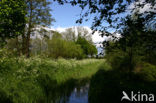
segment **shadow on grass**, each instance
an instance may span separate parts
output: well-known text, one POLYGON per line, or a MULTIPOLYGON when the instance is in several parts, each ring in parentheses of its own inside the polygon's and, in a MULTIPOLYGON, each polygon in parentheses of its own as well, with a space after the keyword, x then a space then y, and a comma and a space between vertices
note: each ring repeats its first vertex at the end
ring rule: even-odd
POLYGON ((1 88, 0 90, 0 103, 13 103, 13 101, 11 97, 7 96, 7 95, 1 88))
MULTIPOLYGON (((130 73, 132 74, 121 72, 120 72, 113 70, 106 71, 104 70, 99 70, 92 78, 90 83, 89 94, 89 103, 133 103, 126 100, 121 101, 122 95, 123 97, 122 91, 124 91, 130 96, 132 90, 135 94, 138 94, 138 92, 146 94, 151 94, 151 93, 156 95, 156 81, 151 82, 147 81, 144 81, 140 75, 138 74, 130 73)), ((141 103, 143 102, 139 102, 137 103, 141 103)), ((138 97, 137 95, 136 97, 138 97)), ((152 103, 151 101, 150 103, 152 103)), ((144 99, 145 101, 145 98, 144 99)))

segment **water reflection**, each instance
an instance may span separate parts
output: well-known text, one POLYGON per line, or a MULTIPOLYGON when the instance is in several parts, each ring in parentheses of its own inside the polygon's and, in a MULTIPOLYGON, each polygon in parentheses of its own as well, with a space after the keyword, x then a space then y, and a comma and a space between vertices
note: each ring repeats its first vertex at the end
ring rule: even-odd
POLYGON ((79 88, 74 88, 74 89, 70 96, 68 101, 66 102, 69 103, 88 103, 88 94, 89 84, 86 84, 86 85, 79 88))
MULTIPOLYGON (((48 80, 51 81, 47 84, 49 85, 45 85, 46 83, 44 82, 44 87, 43 85, 44 91, 48 91, 46 93, 46 103, 88 103, 88 97, 89 83, 89 79, 86 79, 80 80, 71 79, 61 84, 57 84, 57 82, 52 80, 48 80)), ((44 103, 43 101, 42 103, 44 103)))

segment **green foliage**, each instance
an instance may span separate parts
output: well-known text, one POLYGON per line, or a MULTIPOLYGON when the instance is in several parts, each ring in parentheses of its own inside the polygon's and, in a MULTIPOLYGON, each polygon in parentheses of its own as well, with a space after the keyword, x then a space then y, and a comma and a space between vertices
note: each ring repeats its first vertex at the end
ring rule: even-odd
POLYGON ((118 40, 111 42, 107 42, 106 49, 106 57, 108 60, 108 61, 114 69, 126 70, 132 72, 135 68, 136 70, 135 66, 142 61, 150 63, 155 64, 155 43, 154 38, 156 38, 155 34, 154 36, 155 31, 151 31, 147 30, 144 29, 144 23, 143 25, 144 19, 138 16, 137 20, 130 17, 127 17, 127 19, 125 22, 125 26, 122 32, 121 33, 121 38, 118 39, 118 40))
POLYGON ((26 11, 27 9, 27 14, 26 16, 28 20, 27 22, 28 22, 31 27, 31 29, 36 25, 40 25, 45 26, 50 25, 52 21, 56 21, 52 18, 50 17, 52 16, 50 12, 51 12, 50 4, 52 3, 52 2, 45 0, 47 1, 39 0, 25 0, 27 6, 26 11))
POLYGON ((4 48, 0 49, 0 58, 9 58, 17 56, 16 53, 17 53, 15 49, 15 52, 14 50, 10 50, 7 48, 4 48))
POLYGON ((0 90, 0 102, 3 103, 13 103, 12 98, 8 98, 10 97, 6 94, 6 92, 1 89, 0 90))
POLYGON ((23 57, 19 57, 21 58, 1 58, 0 63, 0 77, 1 75, 0 84, 0 102, 5 103, 20 103, 34 103, 39 102, 46 103, 51 99, 57 99, 60 97, 59 94, 62 94, 64 88, 72 86, 74 82, 70 82, 70 86, 68 85, 64 86, 66 85, 64 83, 71 79, 81 79, 91 77, 98 69, 99 64, 104 61, 102 61, 93 59, 83 60, 68 60, 62 59, 54 60, 56 61, 47 58, 42 59, 37 57, 27 59, 23 57))
POLYGON ((114 49, 113 51, 108 53, 105 57, 107 58, 107 62, 113 67, 111 68, 121 71, 128 72, 132 72, 135 68, 136 64, 139 63, 140 59, 139 60, 139 56, 137 56, 131 60, 130 56, 125 52, 119 49, 114 49))
POLYGON ((79 44, 83 50, 83 53, 87 56, 89 55, 94 56, 92 55, 97 54, 97 50, 95 46, 84 38, 80 36, 79 36, 76 42, 76 44, 79 44))
POLYGON ((36 28, 38 25, 43 26, 47 26, 51 25, 52 21, 56 21, 52 18, 51 12, 50 14, 51 10, 50 6, 51 2, 47 0, 25 0, 26 4, 26 10, 27 12, 26 16, 27 20, 27 24, 26 29, 22 37, 23 41, 23 53, 25 56, 25 53, 28 58, 30 55, 30 37, 32 36, 30 36, 36 28))
MULTIPOLYGON (((31 52, 32 55, 43 55, 47 57, 58 58, 58 57, 69 58, 74 58, 81 59, 85 57, 88 57, 88 55, 93 56, 98 53, 96 48, 91 41, 88 41, 91 35, 87 36, 88 34, 81 35, 81 36, 82 37, 78 36, 78 40, 76 42, 76 37, 73 35, 75 35, 70 27, 70 29, 67 29, 67 31, 61 34, 55 31, 52 31, 52 38, 51 36, 47 37, 32 39, 31 38, 31 43, 32 47, 31 52)), ((39 35, 47 35, 42 33, 42 34, 39 35)))
POLYGON ((144 61, 148 62, 154 65, 156 65, 156 42, 155 44, 156 34, 155 36, 156 32, 156 31, 152 31, 148 30, 145 34, 144 36, 145 36, 143 39, 144 42, 143 45, 144 50, 143 48, 145 56, 144 57, 144 61))
MULTIPOLYGON (((139 90, 142 93, 151 93, 151 91, 154 95, 156 92, 156 85, 155 80, 153 81, 149 81, 143 80, 143 76, 140 76, 140 74, 132 73, 131 74, 123 72, 120 72, 116 70, 104 70, 107 68, 104 68, 100 70, 92 77, 90 84, 89 93, 89 102, 92 103, 119 103, 121 102, 122 92, 124 91, 128 94, 130 94, 132 90, 134 93, 138 93, 139 90), (112 98, 113 96, 113 100, 112 98)), ((129 103, 129 101, 128 101, 124 101, 122 102, 129 103)))
POLYGON ((141 71, 140 69, 140 74, 144 80, 149 81, 156 81, 156 66, 148 63, 142 63, 141 65, 140 63, 140 67, 141 71))
POLYGON ((0 22, 1 20, 0 27, 0 41, 1 43, 6 41, 6 39, 13 38, 18 36, 22 34, 23 34, 24 28, 25 28, 26 20, 25 16, 26 14, 26 10, 25 12, 26 7, 25 2, 22 0, 1 0, 0 3, 0 22))
POLYGON ((60 36, 62 35, 56 32, 53 36, 52 39, 47 41, 48 45, 47 55, 50 57, 59 58, 57 57, 70 58, 75 58, 79 59, 83 58, 83 52, 80 46, 80 45, 73 43, 75 42, 63 40, 64 39, 60 36))
POLYGON ((123 90, 124 91, 129 94, 132 91, 137 93, 138 91, 142 92, 151 93, 151 92, 156 93, 156 76, 155 55, 155 34, 154 36, 155 31, 150 31, 146 29, 144 23, 147 21, 143 18, 138 16, 135 19, 130 17, 126 18, 126 19, 124 27, 120 33, 121 33, 121 37, 116 39, 112 41, 106 42, 106 58, 107 62, 111 65, 112 69, 113 70, 104 70, 106 68, 104 68, 96 73, 92 78, 90 85, 89 96, 89 102, 92 103, 103 103, 107 102, 112 103, 116 103, 114 102, 120 103, 122 95, 118 95, 121 94, 123 90), (115 97, 112 99, 110 98, 115 97))
POLYGON ((122 58, 124 58, 123 54, 124 56, 123 52, 118 51, 120 50, 117 51, 118 50, 114 51, 116 53, 111 53, 106 55, 106 57, 109 64, 110 62, 110 66, 111 65, 113 69, 120 69, 121 65, 121 62, 125 60, 122 58))
POLYGON ((80 23, 81 23, 85 21, 88 21, 90 17, 90 15, 93 15, 92 29, 95 31, 99 30, 99 31, 103 32, 100 34, 105 35, 110 35, 111 37, 110 28, 120 29, 123 25, 122 21, 124 18, 123 16, 126 16, 125 17, 130 14, 132 17, 136 12, 140 15, 147 20, 143 23, 148 25, 148 27, 154 26, 156 22, 155 21, 156 14, 155 13, 154 7, 156 3, 154 0, 150 0, 142 2, 137 0, 115 0, 111 1, 107 0, 70 0, 70 2, 68 2, 65 0, 54 0, 57 1, 61 4, 66 3, 71 3, 71 5, 76 6, 76 5, 80 6, 83 11, 80 15, 81 15, 79 19, 75 22, 80 23), (150 10, 146 10, 144 9, 146 5, 147 4, 149 4, 151 6, 150 10), (133 4, 134 8, 129 9, 126 7, 128 7, 133 4), (145 12, 141 12, 140 8, 145 10, 145 12), (127 11, 128 9, 130 13, 126 13, 127 11), (118 16, 121 15, 123 15, 122 16, 118 16), (105 22, 105 24, 102 23, 105 22), (151 24, 152 22, 152 26, 151 24))

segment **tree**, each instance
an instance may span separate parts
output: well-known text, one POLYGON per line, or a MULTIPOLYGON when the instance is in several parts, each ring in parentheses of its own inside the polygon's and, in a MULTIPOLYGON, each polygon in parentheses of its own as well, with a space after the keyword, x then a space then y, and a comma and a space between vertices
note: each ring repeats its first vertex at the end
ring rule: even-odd
POLYGON ((25 12, 26 7, 25 2, 22 0, 1 0, 0 3, 0 42, 2 43, 6 42, 7 39, 14 38, 24 33, 23 32, 23 31, 25 27, 26 21, 26 17, 25 19, 26 10, 25 12))
POLYGON ((62 33, 64 38, 66 39, 64 40, 71 41, 76 41, 76 37, 75 32, 71 29, 73 28, 69 28, 64 32, 62 33))
POLYGON ((68 3, 69 3, 74 6, 77 5, 81 8, 83 12, 81 12, 80 17, 80 19, 75 22, 80 23, 81 23, 84 21, 88 21, 88 16, 89 18, 91 14, 93 17, 92 29, 95 31, 98 30, 103 34, 101 35, 111 35, 110 30, 111 29, 116 29, 120 30, 122 25, 122 21, 127 15, 128 14, 134 14, 132 13, 138 10, 139 14, 144 16, 143 17, 146 19, 146 24, 147 22, 150 26, 152 21, 153 25, 156 23, 155 20, 156 15, 155 10, 155 4, 156 4, 155 0, 69 0, 71 1, 63 0, 54 0, 61 4, 68 3), (143 12, 142 12, 141 8, 145 10, 147 6, 148 6, 150 10, 147 10, 143 12), (132 7, 133 5, 133 8, 129 8, 132 7))
POLYGON ((80 36, 79 36, 76 42, 76 44, 79 44, 83 50, 83 52, 86 56, 91 55, 91 56, 95 54, 97 54, 97 50, 96 47, 84 38, 80 36))
POLYGON ((77 27, 78 36, 80 36, 86 39, 87 41, 92 42, 92 36, 91 32, 87 31, 89 30, 84 27, 78 26, 80 27, 77 27))
POLYGON ((145 61, 150 63, 156 65, 156 40, 155 42, 156 38, 156 34, 155 36, 156 32, 156 31, 153 31, 149 30, 151 31, 146 31, 146 35, 143 40, 145 42, 143 43, 144 45, 143 44, 145 56, 145 61))
POLYGON ((97 48, 92 44, 90 44, 89 47, 90 51, 89 49, 89 54, 92 56, 97 54, 97 48))
POLYGON ((119 40, 115 41, 108 42, 106 46, 106 55, 108 60, 112 65, 112 67, 117 68, 121 70, 122 69, 127 70, 131 72, 135 69, 136 65, 137 65, 142 62, 146 62, 154 64, 156 63, 155 56, 156 58, 156 40, 155 42, 156 36, 154 35, 155 31, 150 31, 147 29, 145 29, 145 27, 144 23, 145 19, 141 17, 138 14, 138 16, 134 18, 130 16, 128 16, 124 22, 123 22, 125 26, 121 32, 120 31, 121 37, 119 40))
POLYGON ((52 3, 47 0, 26 0, 27 7, 26 11, 27 9, 27 16, 26 14, 27 20, 26 30, 25 33, 23 35, 23 54, 27 54, 26 55, 28 58, 30 54, 30 37, 31 33, 35 30, 35 28, 37 25, 46 26, 50 25, 52 21, 53 21, 55 20, 51 18, 51 13, 50 15, 51 10, 49 6, 52 3))
POLYGON ((57 32, 54 32, 52 39, 47 40, 48 50, 47 48, 47 53, 45 53, 49 56, 47 57, 59 58, 57 57, 70 58, 75 58, 79 59, 83 58, 83 50, 82 50, 80 45, 76 44, 74 43, 76 42, 64 40, 61 34, 57 32))
POLYGON ((63 37, 65 40, 74 41, 75 42, 78 38, 78 36, 80 36, 91 42, 92 42, 92 36, 91 38, 92 35, 90 31, 89 33, 89 30, 87 28, 80 26, 72 28, 70 28, 66 29, 63 33, 62 31, 63 37))

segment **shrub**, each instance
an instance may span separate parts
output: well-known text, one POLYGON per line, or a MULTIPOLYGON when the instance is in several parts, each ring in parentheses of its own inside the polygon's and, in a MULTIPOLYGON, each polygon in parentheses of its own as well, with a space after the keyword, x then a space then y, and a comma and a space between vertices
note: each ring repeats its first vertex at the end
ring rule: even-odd
POLYGON ((0 89, 0 103, 13 103, 12 98, 8 96, 4 90, 0 89))
POLYGON ((0 58, 9 57, 7 58, 15 56, 14 53, 15 52, 11 52, 7 49, 5 48, 1 49, 0 50, 0 58))
POLYGON ((143 62, 145 63, 142 63, 141 70, 140 69, 140 74, 143 79, 147 81, 156 81, 156 66, 148 63, 143 62))
POLYGON ((116 69, 122 71, 129 71, 129 67, 130 63, 129 65, 130 60, 129 62, 129 56, 128 58, 127 54, 122 51, 118 50, 114 50, 113 52, 106 55, 107 61, 112 67, 114 69, 116 69))

